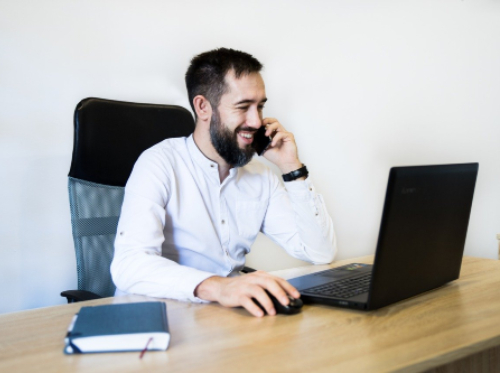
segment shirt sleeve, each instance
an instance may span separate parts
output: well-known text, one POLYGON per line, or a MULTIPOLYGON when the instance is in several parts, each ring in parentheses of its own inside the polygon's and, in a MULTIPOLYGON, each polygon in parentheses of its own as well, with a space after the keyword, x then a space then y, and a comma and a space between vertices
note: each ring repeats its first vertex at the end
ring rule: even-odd
POLYGON ((315 264, 326 264, 332 262, 337 251, 335 234, 332 220, 326 209, 322 196, 317 193, 310 178, 288 182, 284 186, 273 172, 271 179, 271 188, 269 204, 261 231, 279 245, 285 249, 288 254, 298 259, 315 264))
POLYGON ((166 213, 165 207, 168 200, 168 180, 172 177, 167 166, 156 157, 153 152, 149 151, 141 155, 134 168, 125 188, 125 195, 117 230, 114 257, 111 266, 111 274, 116 287, 123 292, 162 298, 167 298, 197 302, 206 302, 194 296, 194 291, 197 285, 214 274, 181 265, 162 256, 162 244, 164 240, 164 229, 166 213))

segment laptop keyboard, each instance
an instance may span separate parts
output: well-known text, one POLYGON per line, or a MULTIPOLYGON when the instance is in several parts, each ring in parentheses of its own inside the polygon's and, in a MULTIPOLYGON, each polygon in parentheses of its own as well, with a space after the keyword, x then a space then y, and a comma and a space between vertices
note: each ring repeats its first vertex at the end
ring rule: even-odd
POLYGON ((371 277, 371 272, 356 278, 350 278, 341 280, 337 280, 326 284, 304 290, 304 292, 311 293, 317 295, 321 295, 338 298, 345 299, 364 293, 368 293, 371 277))

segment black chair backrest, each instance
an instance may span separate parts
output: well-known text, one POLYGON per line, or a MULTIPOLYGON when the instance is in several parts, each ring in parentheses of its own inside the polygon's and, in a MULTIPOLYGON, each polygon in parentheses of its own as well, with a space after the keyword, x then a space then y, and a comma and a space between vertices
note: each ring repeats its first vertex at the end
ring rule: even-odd
POLYGON ((110 275, 110 264, 113 257, 116 231, 124 195, 124 187, 138 157, 143 151, 166 138, 188 136, 194 131, 194 123, 193 118, 189 111, 179 106, 131 103, 92 98, 80 101, 76 108, 74 118, 74 148, 68 183, 73 237, 77 264, 78 290, 86 290, 102 296, 113 296, 115 288, 110 275))
POLYGON ((107 100, 96 98, 88 98, 81 101, 76 108, 74 118, 74 144, 72 160, 69 176, 75 178, 101 184, 116 186, 125 186, 134 164, 141 153, 146 149, 167 138, 189 136, 194 130, 194 122, 191 113, 186 109, 179 106, 133 103, 107 100))

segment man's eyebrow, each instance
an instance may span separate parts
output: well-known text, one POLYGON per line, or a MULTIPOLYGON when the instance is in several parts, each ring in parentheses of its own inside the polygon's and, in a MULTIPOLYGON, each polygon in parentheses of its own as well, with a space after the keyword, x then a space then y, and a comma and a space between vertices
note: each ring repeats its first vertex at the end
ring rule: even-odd
MULTIPOLYGON (((234 104, 236 105, 247 104, 251 104, 256 102, 255 100, 245 99, 240 101, 239 101, 234 104)), ((264 99, 259 102, 261 103, 263 103, 267 102, 267 98, 264 98, 264 99)))

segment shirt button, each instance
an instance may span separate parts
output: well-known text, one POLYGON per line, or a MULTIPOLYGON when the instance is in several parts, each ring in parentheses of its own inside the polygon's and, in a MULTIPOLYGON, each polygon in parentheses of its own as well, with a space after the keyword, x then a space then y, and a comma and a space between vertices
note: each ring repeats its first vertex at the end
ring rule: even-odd
POLYGON ((313 188, 311 187, 308 189, 311 191, 313 191, 313 188))
POLYGON ((214 168, 216 166, 214 164, 210 164, 210 167, 214 168))
POLYGON ((224 224, 225 224, 225 220, 222 220, 221 223, 224 224))

